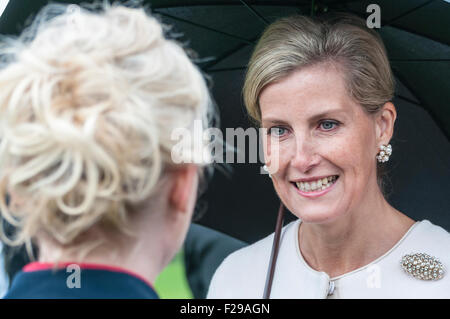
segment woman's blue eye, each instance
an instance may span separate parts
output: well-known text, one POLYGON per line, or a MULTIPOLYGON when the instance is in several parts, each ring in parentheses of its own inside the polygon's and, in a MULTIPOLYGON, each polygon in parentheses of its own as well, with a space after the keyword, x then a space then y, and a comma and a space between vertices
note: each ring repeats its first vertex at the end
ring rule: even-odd
POLYGON ((279 127, 273 127, 269 129, 269 134, 276 136, 282 136, 284 132, 285 134, 286 129, 279 127))
POLYGON ((335 128, 338 124, 337 122, 333 121, 324 121, 320 123, 320 126, 323 130, 328 131, 329 131, 335 128))

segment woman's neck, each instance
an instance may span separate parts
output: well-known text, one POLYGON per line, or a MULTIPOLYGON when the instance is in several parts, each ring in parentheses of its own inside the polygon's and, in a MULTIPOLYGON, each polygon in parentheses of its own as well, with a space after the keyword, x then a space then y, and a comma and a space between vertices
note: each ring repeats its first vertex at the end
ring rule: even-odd
POLYGON ((344 274, 368 264, 384 254, 392 248, 403 236, 414 223, 414 221, 389 205, 381 194, 370 203, 365 203, 357 210, 348 213, 331 222, 321 224, 301 223, 298 235, 299 245, 303 258, 314 269, 325 272, 332 278, 344 274))
POLYGON ((147 241, 142 238, 137 238, 133 240, 121 241, 123 244, 112 244, 116 241, 109 241, 92 249, 84 257, 76 246, 71 248, 64 248, 54 242, 42 239, 39 243, 39 262, 48 263, 74 263, 93 264, 111 266, 124 269, 136 274, 143 278, 153 285, 157 276, 165 266, 167 257, 160 255, 162 250, 158 247, 158 241, 153 237, 151 241, 147 241))

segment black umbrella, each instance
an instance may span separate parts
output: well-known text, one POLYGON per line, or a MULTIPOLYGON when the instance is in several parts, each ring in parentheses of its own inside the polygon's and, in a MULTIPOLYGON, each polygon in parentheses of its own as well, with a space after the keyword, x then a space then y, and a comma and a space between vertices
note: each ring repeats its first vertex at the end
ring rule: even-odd
MULTIPOLYGON (((391 182, 389 201, 398 209, 416 220, 427 219, 450 230, 450 104, 450 4, 443 0, 426 1, 422 0, 347 1, 243 0, 156 0, 143 2, 150 5, 153 12, 159 14, 163 22, 172 25, 175 30, 185 34, 179 40, 189 42, 189 46, 198 53, 200 67, 213 78, 213 95, 221 111, 221 129, 251 126, 242 103, 241 92, 246 65, 257 40, 266 26, 280 17, 297 13, 315 15, 333 11, 350 12, 365 18, 371 14, 366 11, 368 4, 377 3, 381 10, 381 26, 378 30, 385 43, 397 83, 395 100, 398 116, 393 142, 394 153, 387 165, 391 182)), ((198 222, 248 242, 253 242, 274 231, 279 200, 267 175, 260 175, 260 163, 232 164, 233 172, 229 177, 219 173, 215 174, 205 195, 208 203, 208 210, 198 222)), ((49 1, 33 0, 15 0, 10 2, 0 20, 0 34, 13 34, 20 31, 26 18, 49 1)), ((60 1, 67 3, 78 3, 87 1, 60 1)), ((287 220, 292 220, 294 216, 288 215, 287 220)))
MULTIPOLYGON (((213 94, 221 110, 223 131, 227 127, 241 127, 246 128, 250 126, 242 104, 241 92, 246 66, 256 41, 267 24, 282 16, 298 13, 312 15, 330 11, 347 11, 366 18, 369 14, 365 10, 370 3, 377 3, 381 10, 381 27, 379 31, 386 46, 397 83, 395 102, 398 110, 398 117, 393 144, 395 153, 388 165, 391 180, 389 201, 400 210, 415 219, 427 219, 450 230, 450 199, 448 195, 450 188, 450 83, 450 4, 443 1, 408 1, 230 1, 226 3, 219 1, 153 1, 153 10, 162 16, 163 20, 183 32, 191 47, 199 53, 200 57, 210 59, 200 63, 205 72, 212 75, 214 80, 213 94)), ((274 231, 279 201, 267 176, 259 174, 261 164, 233 164, 234 172, 231 179, 217 173, 207 194, 209 210, 199 222, 247 241, 252 242, 274 231)))

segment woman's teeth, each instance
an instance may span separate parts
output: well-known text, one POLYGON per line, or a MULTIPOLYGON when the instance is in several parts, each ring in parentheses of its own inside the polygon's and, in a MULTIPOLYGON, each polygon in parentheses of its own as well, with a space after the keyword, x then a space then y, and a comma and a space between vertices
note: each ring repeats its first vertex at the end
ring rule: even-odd
POLYGON ((338 177, 337 175, 333 175, 335 176, 324 177, 326 178, 315 180, 317 181, 305 182, 297 182, 295 183, 298 189, 299 189, 304 192, 308 192, 320 190, 323 190, 329 187, 333 184, 334 184, 338 177))

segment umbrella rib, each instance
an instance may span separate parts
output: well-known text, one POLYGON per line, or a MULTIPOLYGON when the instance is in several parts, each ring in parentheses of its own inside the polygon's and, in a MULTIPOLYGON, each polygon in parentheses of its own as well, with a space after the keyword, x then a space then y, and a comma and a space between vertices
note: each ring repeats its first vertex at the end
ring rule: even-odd
MULTIPOLYGON (((449 43, 440 39, 438 39, 432 36, 419 33, 417 30, 413 30, 407 27, 396 24, 392 25, 392 27, 394 27, 398 29, 424 38, 430 40, 447 45, 449 45, 449 43)), ((345 10, 358 16, 365 19, 366 18, 364 14, 366 14, 355 10, 350 9, 348 6, 346 6, 344 2, 344 8, 345 10)), ((342 5, 338 7, 334 5, 334 9, 342 10, 342 5)), ((382 17, 380 22, 385 23, 385 19, 384 21, 382 17)), ((392 21, 391 24, 393 23, 392 21)))
POLYGON ((315 7, 314 9, 315 3, 315 1, 313 0, 311 2, 310 16, 313 17, 315 13, 315 7))
POLYGON ((404 95, 395 94, 395 98, 396 97, 400 99, 404 100, 412 104, 422 107, 422 105, 416 101, 413 100, 407 97, 403 96, 404 95))
POLYGON ((388 61, 393 62, 450 62, 450 59, 391 59, 388 61))
MULTIPOLYGON (((450 140, 450 135, 448 131, 444 129, 445 125, 445 123, 437 116, 436 115, 433 110, 426 106, 421 96, 415 94, 415 98, 419 101, 418 105, 415 101, 414 104, 421 106, 431 117, 438 125, 437 125, 441 131, 447 139, 448 140, 450 140)), ((397 68, 393 67, 392 70, 394 74, 403 84, 410 92, 414 92, 405 77, 399 72, 397 68)))
MULTIPOLYGON (((240 45, 239 45, 235 48, 233 50, 229 51, 216 59, 216 60, 209 63, 204 66, 203 67, 202 69, 207 71, 208 73, 210 68, 217 64, 228 57, 232 55, 246 46, 248 44, 242 44, 240 45)), ((259 36, 253 39, 252 40, 254 43, 258 38, 259 36)))
MULTIPOLYGON (((187 4, 185 3, 180 3, 169 1, 174 3, 169 4, 159 5, 152 5, 151 7, 154 9, 177 8, 183 7, 184 8, 188 7, 211 6, 209 5, 218 6, 241 6, 242 4, 241 0, 236 0, 231 2, 230 0, 221 1, 217 1, 213 3, 209 0, 199 1, 187 4)), ((310 1, 303 2, 301 1, 284 3, 279 0, 265 0, 263 1, 253 1, 260 5, 274 6, 283 7, 291 7, 297 5, 306 5, 307 2, 309 7, 309 2, 310 1)), ((347 0, 347 2, 356 2, 362 0, 347 0)), ((246 1, 248 0, 243 0, 246 1)))
POLYGON ((231 71, 242 70, 246 69, 246 66, 240 66, 238 67, 221 68, 210 70, 207 71, 210 73, 220 72, 227 71, 231 71))
POLYGON ((409 82, 407 82, 403 76, 399 71, 397 67, 393 66, 392 69, 392 71, 394 74, 402 83, 415 97, 419 102, 419 105, 425 108, 425 105, 420 97, 415 94, 413 94, 414 91, 409 84, 409 82))
POLYGON ((426 6, 435 1, 436 0, 431 0, 422 4, 410 9, 403 13, 391 19, 382 25, 382 27, 389 25, 394 22, 404 17, 405 16, 410 14, 420 9, 425 6, 426 6))
POLYGON ((245 0, 240 0, 241 3, 253 14, 266 25, 268 25, 270 24, 268 20, 266 19, 252 7, 248 4, 247 4, 245 0))
MULTIPOLYGON (((395 94, 395 96, 410 103, 420 107, 425 110, 425 111, 436 123, 440 123, 438 122, 437 122, 432 112, 431 112, 427 109, 423 108, 423 106, 415 101, 401 95, 395 94)), ((431 140, 425 135, 422 136, 432 145, 435 146, 432 140, 431 140)), ((437 126, 443 134, 445 136, 447 136, 446 132, 443 130, 441 128, 438 124, 437 126)), ((445 167, 450 168, 448 165, 448 162, 444 160, 442 160, 442 164, 443 163, 445 167)), ((414 122, 416 122, 416 119, 413 119, 414 122)), ((441 157, 438 158, 441 159, 441 157)))
POLYGON ((161 12, 157 10, 154 10, 155 13, 162 16, 178 21, 186 23, 194 26, 200 28, 226 36, 233 39, 243 42, 247 44, 255 44, 255 42, 235 35, 231 34, 206 26, 187 20, 174 16, 161 12))
POLYGON ((446 45, 449 45, 450 43, 449 41, 444 40, 436 38, 435 37, 428 34, 423 34, 409 28, 399 25, 394 24, 394 25, 391 26, 396 28, 396 29, 404 31, 424 38, 436 42, 446 45))
POLYGON ((238 51, 246 46, 246 44, 244 45, 240 45, 228 52, 217 58, 216 60, 209 63, 202 67, 204 68, 201 68, 209 72, 209 68, 210 68, 217 64, 228 57, 232 55, 238 51))
POLYGON ((338 4, 342 4, 340 5, 344 4, 347 5, 347 4, 356 2, 360 2, 362 0, 347 0, 343 1, 341 0, 337 0, 332 2, 327 2, 328 7, 329 6, 332 6, 338 4))

